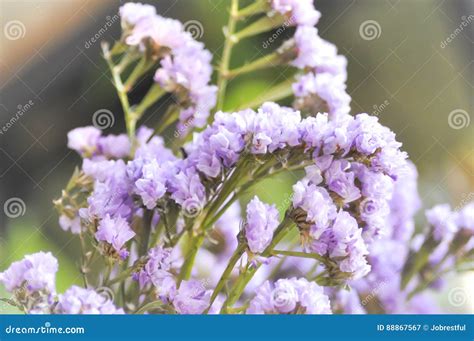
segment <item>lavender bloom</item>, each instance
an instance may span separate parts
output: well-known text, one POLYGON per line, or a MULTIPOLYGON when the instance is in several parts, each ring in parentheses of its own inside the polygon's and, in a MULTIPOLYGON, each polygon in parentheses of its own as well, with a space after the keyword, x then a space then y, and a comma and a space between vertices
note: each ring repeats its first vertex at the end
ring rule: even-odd
POLYGON ((309 73, 299 76, 293 86, 293 90, 296 97, 295 107, 313 113, 318 112, 327 111, 332 119, 337 119, 342 116, 349 114, 351 97, 346 93, 346 86, 341 79, 328 73, 321 73, 317 74, 310 72, 309 73))
POLYGON ((99 129, 92 126, 78 128, 71 130, 68 134, 68 148, 76 151, 82 156, 89 155, 93 155, 96 151, 101 133, 99 129))
POLYGON ((461 209, 458 213, 456 219, 457 226, 462 229, 466 229, 470 231, 473 235, 474 233, 474 202, 470 202, 461 209))
POLYGON ((434 207, 426 211, 426 218, 431 226, 435 240, 440 241, 444 239, 451 239, 454 235, 458 228, 455 219, 456 219, 455 215, 448 204, 442 204, 434 207))
POLYGON ((288 279, 280 279, 273 284, 267 281, 257 289, 256 295, 251 301, 246 313, 249 314, 286 314, 290 313, 309 314, 331 314, 330 303, 328 297, 324 294, 323 289, 313 282, 309 282, 303 278, 292 278, 288 279))
POLYGON ((164 169, 153 159, 142 166, 141 171, 142 173, 140 178, 135 181, 135 185, 134 192, 140 196, 142 200, 144 205, 149 209, 153 209, 156 205, 158 200, 165 194, 166 190, 166 170, 164 169))
POLYGON ((156 15, 156 10, 154 6, 144 4, 140 3, 127 3, 120 7, 119 12, 123 22, 123 26, 127 27, 128 26, 132 27, 142 20, 156 15))
POLYGON ((335 218, 337 210, 330 197, 328 192, 323 188, 318 186, 307 179, 303 179, 295 184, 293 188, 294 193, 293 198, 293 207, 302 209, 306 215, 306 220, 311 226, 310 233, 313 238, 318 238, 324 230, 328 227, 331 220, 335 218))
POLYGON ((60 226, 64 231, 68 231, 69 230, 74 234, 80 234, 82 229, 81 224, 80 217, 76 215, 72 218, 68 217, 68 216, 64 214, 60 216, 59 221, 60 226))
POLYGON ((314 7, 312 0, 271 0, 271 8, 275 11, 289 18, 289 22, 293 25, 310 26, 314 26, 318 21, 321 15, 314 7))
POLYGON ((63 294, 59 295, 55 312, 58 314, 124 314, 123 309, 115 307, 114 303, 104 295, 102 295, 91 289, 86 289, 76 286, 72 286, 63 294))
POLYGON ((171 275, 170 271, 171 267, 171 248, 164 248, 161 246, 156 246, 148 251, 148 260, 144 267, 137 273, 133 277, 138 280, 140 287, 143 287, 152 282, 156 287, 161 287, 161 283, 166 277, 170 277, 171 275))
POLYGON ((215 106, 217 87, 208 85, 212 72, 211 61, 212 57, 208 50, 204 49, 203 44, 190 40, 186 45, 174 51, 173 56, 169 55, 164 58, 161 62, 161 68, 158 69, 155 75, 155 81, 161 85, 166 91, 175 93, 179 100, 188 103, 180 114, 181 131, 185 128, 191 126, 201 127, 205 125, 210 111, 215 106))
POLYGON ((354 182, 355 178, 355 174, 350 171, 350 163, 346 160, 336 160, 331 163, 330 167, 326 170, 325 175, 325 180, 329 189, 330 190, 336 193, 341 197, 342 197, 345 203, 348 203, 360 198, 361 194, 360 190, 355 186, 354 182))
POLYGON ((79 216, 87 222, 92 222, 96 219, 105 217, 105 216, 130 218, 133 210, 133 200, 130 194, 131 190, 131 185, 127 176, 127 170, 122 160, 106 162, 84 162, 85 172, 95 178, 94 189, 93 193, 87 198, 88 207, 79 210, 79 216))
POLYGON ((176 293, 173 299, 172 303, 176 310, 180 314, 200 314, 209 306, 211 291, 206 289, 201 281, 195 280, 191 280, 187 281, 182 281, 179 288, 176 293))
POLYGON ((1 273, 0 274, 0 282, 3 283, 7 291, 12 292, 16 289, 20 289, 24 285, 29 292, 44 291, 48 293, 55 293, 55 277, 58 270, 58 263, 55 257, 49 252, 38 252, 38 253, 27 255, 21 261, 13 262, 8 269, 1 273))
POLYGON ((249 248, 254 253, 262 253, 270 243, 273 237, 273 232, 278 227, 279 219, 278 211, 274 205, 270 205, 263 203, 256 195, 250 202, 247 207, 247 219, 245 229, 245 234, 249 248))
POLYGON ((112 158, 122 158, 128 156, 130 152, 131 146, 129 139, 124 133, 119 135, 110 135, 100 138, 98 142, 98 147, 99 153, 107 157, 112 158))
POLYGON ((103 241, 111 244, 114 249, 119 253, 120 258, 125 259, 128 255, 128 251, 122 248, 124 244, 135 236, 135 232, 132 231, 127 221, 123 217, 112 218, 108 215, 106 215, 99 224, 97 232, 95 234, 96 239, 99 241, 103 241))
POLYGON ((138 47, 141 52, 148 50, 151 55, 159 57, 167 54, 186 43, 190 37, 185 34, 181 23, 177 20, 162 17, 153 13, 142 13, 141 17, 136 22, 130 30, 125 27, 125 43, 129 45, 138 47))

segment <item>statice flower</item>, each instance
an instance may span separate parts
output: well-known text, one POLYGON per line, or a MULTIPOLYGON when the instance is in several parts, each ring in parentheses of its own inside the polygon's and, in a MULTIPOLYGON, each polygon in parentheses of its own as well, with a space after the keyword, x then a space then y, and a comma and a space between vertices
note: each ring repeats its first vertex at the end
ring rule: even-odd
POLYGON ((60 314, 124 314, 123 308, 117 308, 111 300, 106 295, 102 295, 91 289, 86 289, 76 286, 72 286, 63 294, 59 295, 55 313, 60 314))
POLYGON ((187 281, 182 281, 173 299, 173 305, 176 310, 179 314, 199 314, 203 312, 209 305, 211 293, 211 290, 206 290, 202 282, 197 280, 191 280, 187 281))
POLYGON ((108 215, 112 217, 121 217, 129 219, 134 211, 133 199, 130 194, 131 190, 131 184, 127 176, 127 171, 125 163, 121 160, 106 162, 101 161, 90 163, 86 160, 82 166, 85 166, 84 171, 95 179, 93 192, 87 199, 87 207, 82 208, 78 211, 80 216, 86 223, 94 223, 97 219, 101 219, 108 215))
POLYGON ((58 270, 58 263, 56 258, 49 252, 38 252, 38 253, 27 255, 20 261, 13 262, 8 269, 1 273, 0 274, 0 281, 9 292, 24 288, 30 292, 34 292, 43 291, 47 293, 55 293, 55 277, 58 270))
POLYGON ((344 115, 349 114, 351 98, 346 91, 346 86, 342 79, 334 76, 328 73, 316 73, 310 72, 296 77, 296 81, 292 86, 296 98, 294 106, 299 109, 310 112, 328 112, 331 118, 336 119, 344 115))
POLYGON ((161 288, 163 283, 167 278, 172 276, 170 272, 171 266, 171 248, 165 248, 159 245, 153 248, 148 251, 148 260, 144 267, 138 272, 134 276, 135 279, 138 280, 140 287, 143 287, 150 283, 151 283, 157 288, 161 288))
POLYGON ((444 239, 451 239, 454 235, 458 228, 456 224, 456 217, 448 204, 442 204, 434 207, 426 211, 426 218, 432 229, 433 236, 435 240, 440 241, 444 239))
POLYGON ((161 62, 161 67, 156 72, 155 77, 155 81, 160 84, 162 88, 171 93, 175 94, 177 100, 183 107, 180 113, 179 121, 181 125, 178 127, 179 131, 185 131, 185 128, 192 126, 202 127, 206 124, 209 113, 216 103, 216 97, 217 87, 208 85, 212 72, 211 61, 212 57, 209 51, 205 50, 202 43, 191 41, 184 46, 176 50, 174 54, 166 56, 161 62))
POLYGON ((125 259, 130 253, 123 247, 127 241, 131 239, 135 236, 135 232, 131 229, 128 223, 124 218, 120 217, 112 218, 108 215, 106 215, 99 224, 97 232, 95 234, 96 240, 106 242, 111 245, 118 254, 121 259, 125 259))
POLYGON ((280 48, 279 52, 283 58, 289 58, 293 57, 290 64, 304 71, 304 73, 296 75, 296 81, 292 86, 295 97, 294 106, 298 109, 313 114, 320 112, 328 112, 332 119, 336 119, 349 113, 351 97, 347 94, 345 82, 347 78, 347 61, 345 57, 337 54, 337 48, 332 44, 319 37, 317 28, 304 26, 298 28, 293 39, 287 42, 280 48))
POLYGON ((458 213, 456 217, 456 223, 459 228, 464 229, 470 231, 471 234, 474 234, 474 202, 469 202, 471 203, 466 204, 458 213))
POLYGON ((76 151, 82 156, 88 155, 92 155, 96 152, 101 132, 99 129, 92 126, 88 126, 86 127, 76 128, 72 130, 68 133, 68 142, 67 146, 71 149, 76 151))
POLYGON ((245 227, 245 234, 250 251, 254 253, 262 253, 270 243, 273 237, 273 233, 279 223, 278 211, 274 205, 264 204, 256 195, 250 202, 247 207, 247 219, 245 227))
POLYGON ((71 233, 76 234, 80 234, 82 229, 81 224, 80 217, 76 215, 72 218, 68 217, 68 216, 64 214, 60 216, 59 220, 59 224, 61 228, 65 231, 71 231, 71 233))
POLYGON ((140 3, 127 3, 120 7, 119 12, 124 27, 133 27, 142 20, 152 17, 156 15, 156 10, 154 6, 144 4, 140 3))
POLYGON ((315 9, 312 0, 270 0, 271 8, 275 11, 287 17, 289 21, 292 25, 310 26, 314 26, 318 21, 321 15, 320 12, 315 9))
POLYGON ((203 44, 194 40, 191 34, 187 32, 179 21, 159 16, 146 5, 132 5, 126 4, 119 9, 123 20, 131 29, 125 29, 125 43, 131 46, 137 46, 139 50, 156 59, 161 59, 160 66, 155 74, 155 81, 165 90, 173 94, 176 101, 180 106, 178 131, 187 132, 190 127, 202 127, 206 124, 209 113, 216 103, 217 87, 209 85, 212 73, 211 59, 212 55, 205 49, 203 44))
POLYGON ((250 302, 249 308, 246 310, 247 314, 288 314, 292 313, 303 314, 331 314, 330 302, 328 296, 324 294, 323 289, 314 282, 310 282, 303 278, 290 278, 288 279, 280 279, 274 283, 267 281, 257 289, 256 295, 250 302))

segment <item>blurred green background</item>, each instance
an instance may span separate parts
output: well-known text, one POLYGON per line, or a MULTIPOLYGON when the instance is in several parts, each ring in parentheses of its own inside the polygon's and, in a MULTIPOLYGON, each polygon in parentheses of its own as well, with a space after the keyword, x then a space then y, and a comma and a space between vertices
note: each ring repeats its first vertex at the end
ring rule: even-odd
MULTIPOLYGON (((75 165, 80 163, 79 157, 66 148, 66 134, 72 128, 91 124, 93 113, 100 109, 109 109, 115 114, 115 124, 109 132, 120 132, 124 129, 121 110, 100 52, 100 43, 88 43, 107 22, 112 22, 122 1, 69 0, 19 1, 0 0, 0 16, 2 31, 0 43, 0 124, 5 125, 20 110, 24 111, 19 120, 0 136, 0 201, 2 205, 13 196, 25 202, 25 213, 13 220, 2 213, 0 223, 0 271, 26 254, 40 250, 51 250, 59 259, 58 290, 62 291, 70 285, 79 281, 77 268, 78 240, 60 229, 51 201, 60 194, 75 165), (18 31, 10 31, 13 25, 18 31)), ((352 95, 352 113, 367 112, 377 115, 383 123, 393 129, 418 168, 420 175, 419 189, 425 208, 440 202, 449 202, 455 208, 474 198, 474 155, 473 78, 474 4, 473 0, 317 0, 316 5, 323 15, 317 26, 322 37, 336 44, 340 53, 348 57, 348 92, 352 95), (369 20, 376 21, 379 26, 378 34, 371 40, 364 40, 360 33, 361 24, 369 20), (452 112, 465 120, 457 126, 448 120, 452 112)), ((227 21, 228 0, 162 0, 145 2, 156 5, 158 13, 187 22, 195 19, 201 26, 200 38, 214 55, 214 65, 220 60, 223 40, 222 27, 227 21)), ((269 86, 284 79, 280 72, 270 69, 230 81, 227 107, 233 107, 261 95, 269 86)), ((267 49, 262 46, 272 33, 268 32, 237 44, 230 65, 237 66, 256 58, 279 46, 278 41, 267 49)), ((260 185, 257 190, 264 200, 283 206, 287 204, 294 178, 287 176, 260 185)), ((442 292, 437 296, 448 312, 474 311, 474 296, 459 308, 447 304, 447 292, 442 292)), ((120 25, 118 19, 105 31, 100 34, 100 40, 112 41, 120 36, 120 25)), ((472 288, 473 276, 453 276, 450 280, 454 285, 472 288)), ((141 97, 151 81, 146 79, 131 93, 132 100, 141 97)), ((143 123, 151 125, 163 110, 158 106, 144 117, 143 123)), ((0 304, 0 312, 9 312, 10 308, 0 304)), ((0 298, 8 295, 0 288, 0 298)), ((424 218, 419 214, 420 227, 424 218)), ((241 6, 249 2, 240 0, 241 6)))

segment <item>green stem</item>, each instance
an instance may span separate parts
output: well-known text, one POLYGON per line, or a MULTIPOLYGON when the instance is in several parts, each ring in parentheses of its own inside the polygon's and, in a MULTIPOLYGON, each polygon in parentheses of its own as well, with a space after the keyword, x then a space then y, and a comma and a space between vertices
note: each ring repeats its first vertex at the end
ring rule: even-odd
POLYGON ((135 311, 134 314, 142 314, 148 310, 161 307, 162 305, 163 307, 163 302, 161 301, 152 301, 154 302, 150 302, 142 306, 135 311))
POLYGON ((265 12, 266 12, 269 7, 268 5, 268 1, 264 0, 258 0, 247 6, 238 11, 236 17, 237 19, 241 19, 258 14, 265 12))
POLYGON ((152 62, 147 61, 146 57, 142 57, 141 59, 135 67, 132 72, 128 77, 126 81, 124 86, 126 91, 128 92, 134 85, 138 79, 142 76, 150 69, 153 64, 152 62))
POLYGON ((265 15, 265 16, 256 21, 235 34, 234 40, 237 42, 243 39, 268 31, 285 24, 285 18, 280 15, 276 15, 272 17, 265 15))
POLYGON ((211 296, 209 306, 205 313, 207 313, 217 297, 223 288, 231 273, 237 263, 244 253, 247 247, 247 244, 240 243, 229 260, 228 264, 221 276, 211 296))
POLYGON ((161 86, 156 83, 154 83, 140 103, 135 109, 135 113, 137 117, 137 119, 140 119, 143 114, 146 110, 160 99, 166 92, 165 90, 161 88, 161 86))
POLYGON ((401 289, 404 290, 414 275, 416 275, 427 263, 432 252, 439 244, 439 242, 435 240, 432 234, 430 234, 418 251, 415 253, 411 252, 407 258, 408 260, 404 267, 402 271, 401 285, 401 289))
POLYGON ((242 104, 236 109, 251 108, 255 108, 259 106, 263 103, 269 101, 276 101, 284 99, 293 95, 292 83, 295 82, 291 76, 289 79, 277 85, 270 88, 257 97, 253 99, 248 102, 242 104))
MULTIPOLYGON (((227 307, 234 305, 239 299, 248 283, 252 278, 261 265, 257 263, 257 265, 250 267, 245 268, 245 269, 239 277, 235 283, 223 305, 220 313, 227 313, 227 307)), ((262 252, 261 256, 266 257, 270 256, 272 251, 276 245, 280 242, 289 231, 293 223, 292 219, 286 214, 284 219, 279 225, 275 231, 273 238, 269 246, 262 252)))
POLYGON ((110 53, 109 46, 106 42, 102 44, 102 49, 104 57, 108 65, 112 75, 114 85, 116 89, 125 117, 125 121, 127 133, 130 139, 130 141, 134 141, 135 137, 136 119, 135 114, 131 110, 127 94, 124 86, 121 79, 119 71, 114 64, 110 53))
MULTIPOLYGON (((218 87, 217 110, 222 110, 224 102, 225 95, 227 84, 227 75, 229 68, 230 61, 232 49, 236 41, 234 35, 235 28, 236 24, 236 16, 238 13, 238 0, 232 0, 230 12, 225 34, 225 40, 222 59, 220 64, 218 78, 218 87)), ((213 119, 210 117, 211 121, 213 119)))
MULTIPOLYGON (((178 277, 178 286, 183 280, 187 280, 190 278, 195 259, 200 247, 204 241, 204 234, 200 235, 191 237, 189 241, 190 248, 188 251, 178 277)), ((189 232, 192 234, 192 231, 189 232)))
POLYGON ((324 257, 314 253, 308 253, 296 251, 275 250, 274 250, 270 253, 273 255, 278 255, 295 257, 304 258, 314 259, 328 266, 330 266, 333 264, 328 263, 327 259, 324 257))
POLYGON ((281 65, 281 59, 280 55, 276 52, 269 54, 264 56, 233 70, 229 70, 227 74, 227 78, 229 79, 251 72, 281 65))

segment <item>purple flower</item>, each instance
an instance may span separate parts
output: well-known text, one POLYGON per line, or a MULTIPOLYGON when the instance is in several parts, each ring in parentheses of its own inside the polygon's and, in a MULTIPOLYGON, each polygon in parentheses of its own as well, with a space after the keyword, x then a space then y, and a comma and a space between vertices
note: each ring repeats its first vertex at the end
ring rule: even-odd
POLYGON ((181 111, 180 116, 181 129, 192 126, 201 127, 205 125, 210 111, 214 106, 216 102, 217 87, 208 85, 212 72, 211 62, 212 56, 208 51, 204 49, 203 44, 190 39, 185 45, 173 51, 173 55, 166 56, 161 62, 161 68, 157 69, 154 80, 165 90, 176 94, 178 98, 183 98, 185 103, 190 103, 181 111))
POLYGON ((279 216, 278 211, 274 205, 264 204, 256 195, 249 203, 247 206, 247 219, 245 227, 245 234, 249 248, 254 253, 262 253, 270 243, 273 237, 274 230, 278 227, 279 221, 279 216))
POLYGON ((74 234, 80 234, 82 229, 81 224, 80 217, 76 215, 72 218, 68 217, 68 216, 64 214, 60 216, 59 221, 60 226, 64 231, 68 231, 69 230, 74 234))
POLYGON ((206 289, 201 281, 195 280, 190 280, 188 281, 182 281, 173 299, 173 305, 179 314, 200 314, 209 306, 211 291, 206 289))
POLYGON ((431 226, 435 240, 440 241, 444 239, 451 239, 454 235, 458 228, 456 224, 456 217, 454 213, 448 204, 442 204, 434 207, 430 209, 425 212, 426 218, 431 226))
POLYGON ((166 277, 171 276, 169 272, 171 268, 171 248, 164 248, 161 246, 156 246, 148 251, 148 260, 144 267, 139 272, 135 274, 134 278, 139 281, 140 287, 144 287, 146 285, 150 283, 157 283, 166 277))
POLYGON ((49 293, 55 293, 55 277, 58 270, 58 263, 55 257, 49 252, 38 252, 38 253, 27 255, 21 261, 13 262, 8 269, 1 273, 0 274, 0 282, 4 284, 5 288, 10 292, 20 288, 24 285, 31 292, 41 291, 43 290, 49 293))
POLYGON ((111 158, 121 158, 125 157, 129 155, 131 146, 129 138, 124 134, 119 135, 110 135, 99 138, 98 143, 98 147, 100 154, 104 155, 111 158))
POLYGON ((329 298, 324 294, 323 289, 313 282, 310 282, 303 278, 291 278, 287 279, 280 279, 273 284, 267 281, 258 288, 255 297, 250 301, 250 305, 246 312, 248 314, 286 314, 290 313, 309 314, 331 314, 329 298))
POLYGON ((456 222, 459 228, 470 230, 474 235, 474 202, 467 203, 458 213, 456 218, 456 222))
POLYGON ((291 25, 297 25, 314 26, 318 21, 321 15, 314 7, 312 0, 271 0, 271 8, 281 14, 288 17, 291 25))
POLYGON ((294 193, 293 198, 293 207, 302 209, 307 213, 306 221, 312 224, 311 233, 315 239, 328 227, 331 220, 335 218, 337 209, 327 191, 323 187, 317 186, 309 181, 308 179, 304 179, 294 184, 293 189, 294 193))
POLYGON ((295 106, 300 109, 314 113, 327 111, 332 119, 337 119, 345 115, 349 114, 351 98, 346 91, 346 86, 343 81, 343 78, 335 76, 329 73, 320 73, 316 74, 311 72, 297 77, 296 82, 292 85, 294 93, 296 97, 295 106))
POLYGON ((82 156, 88 155, 92 155, 96 152, 98 145, 99 139, 101 135, 101 131, 93 126, 89 126, 85 127, 77 128, 72 130, 67 134, 68 138, 68 148, 76 151, 82 156))
POLYGON ((59 295, 55 312, 58 314, 124 314, 123 309, 115 307, 114 303, 105 294, 101 294, 91 289, 86 289, 76 286, 72 286, 63 294, 59 295))
POLYGON ((100 222, 95 236, 98 241, 103 241, 108 243, 112 245, 115 250, 117 251, 122 259, 128 257, 128 252, 124 249, 122 249, 126 242, 133 238, 136 234, 131 229, 128 223, 124 218, 120 217, 112 218, 107 214, 100 222))
POLYGON ((354 184, 355 177, 354 173, 350 171, 350 163, 345 160, 335 160, 327 170, 325 173, 325 178, 328 188, 332 191, 336 193, 343 198, 345 203, 348 203, 358 199, 361 195, 359 188, 354 184))
POLYGON ((160 166, 156 161, 157 160, 152 159, 151 161, 145 163, 141 170, 142 173, 140 178, 135 181, 135 185, 134 192, 140 196, 142 200, 144 205, 149 209, 153 209, 156 205, 158 200, 166 193, 166 174, 167 170, 160 166))
POLYGON ((142 20, 156 15, 156 10, 154 6, 144 4, 140 3, 126 3, 120 7, 119 12, 123 22, 124 22, 125 26, 133 26, 142 20))

